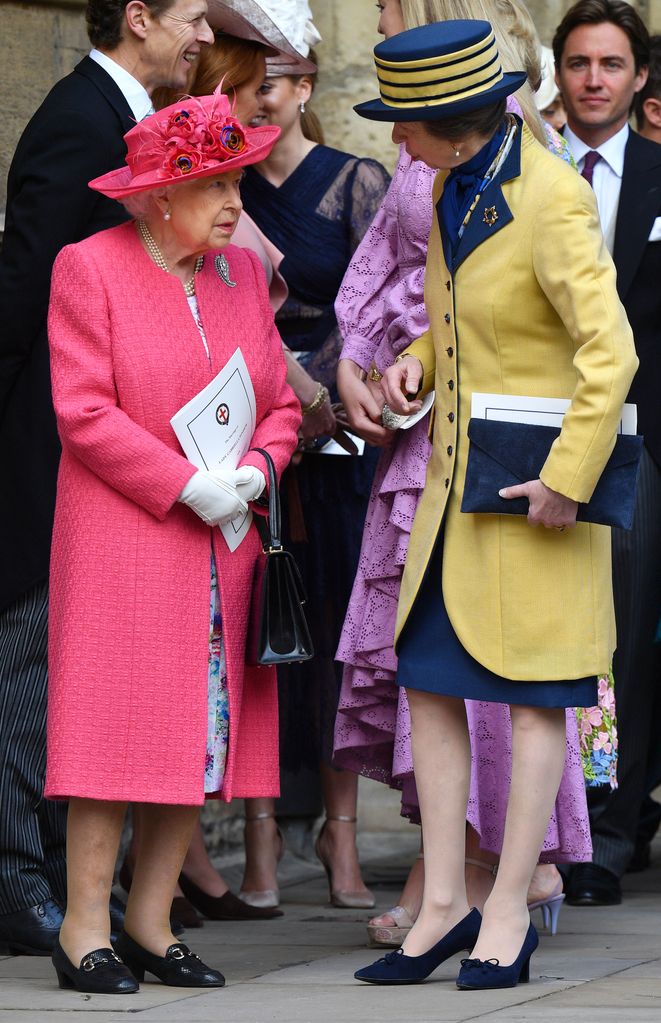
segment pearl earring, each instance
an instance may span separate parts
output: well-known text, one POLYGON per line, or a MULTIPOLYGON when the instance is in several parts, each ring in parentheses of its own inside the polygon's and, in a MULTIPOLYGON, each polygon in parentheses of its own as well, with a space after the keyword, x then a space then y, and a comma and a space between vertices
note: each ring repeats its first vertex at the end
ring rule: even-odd
POLYGON ((166 210, 163 214, 163 218, 166 222, 171 220, 171 214, 169 210, 166 210))
POLYGON ((451 145, 454 151, 454 155, 455 159, 460 157, 460 152, 458 148, 456 143, 450 141, 450 145, 451 145))
POLYGON ((305 104, 302 100, 300 103, 300 112, 301 114, 305 113, 305 104))

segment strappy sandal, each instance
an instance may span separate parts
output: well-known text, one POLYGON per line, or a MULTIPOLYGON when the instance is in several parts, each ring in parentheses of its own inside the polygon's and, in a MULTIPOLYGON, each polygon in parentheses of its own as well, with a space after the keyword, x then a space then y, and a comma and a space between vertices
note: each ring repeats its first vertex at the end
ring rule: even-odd
MULTIPOLYGON (((371 922, 367 924, 368 940, 368 947, 382 947, 399 948, 403 942, 416 921, 407 908, 398 904, 379 915, 383 917, 388 916, 392 918, 394 924, 376 924, 371 922)), ((424 852, 417 855, 416 860, 424 860, 424 852)))
POLYGON ((368 891, 364 892, 342 891, 334 889, 333 884, 332 872, 330 864, 323 856, 321 850, 321 840, 327 825, 329 821, 338 821, 355 825, 357 818, 344 815, 331 816, 327 815, 315 843, 315 853, 324 868, 328 880, 330 904, 336 908, 369 909, 374 907, 375 899, 372 893, 368 891))

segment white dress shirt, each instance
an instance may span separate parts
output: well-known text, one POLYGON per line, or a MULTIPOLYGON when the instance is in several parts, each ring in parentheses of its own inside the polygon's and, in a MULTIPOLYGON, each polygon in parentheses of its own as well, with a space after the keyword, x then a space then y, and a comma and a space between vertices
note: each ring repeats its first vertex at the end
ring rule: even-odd
MULTIPOLYGON (((619 131, 596 149, 602 158, 594 165, 592 184, 596 197, 603 233, 609 249, 612 252, 623 170, 625 150, 629 135, 629 125, 625 124, 619 131)), ((579 138, 567 124, 563 133, 579 171, 582 172, 586 155, 592 148, 579 138)))
POLYGON ((141 83, 109 56, 93 48, 88 56, 104 69, 118 86, 131 109, 136 122, 140 121, 154 111, 151 98, 141 83))

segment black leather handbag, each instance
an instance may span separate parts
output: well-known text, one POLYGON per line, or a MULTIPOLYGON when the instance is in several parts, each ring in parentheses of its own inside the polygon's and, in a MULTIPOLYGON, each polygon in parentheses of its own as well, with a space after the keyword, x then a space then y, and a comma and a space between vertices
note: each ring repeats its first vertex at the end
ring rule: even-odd
POLYGON ((269 483, 269 512, 268 519, 255 515, 255 520, 263 545, 263 555, 258 558, 253 581, 246 658, 248 664, 270 666, 307 661, 312 658, 314 651, 303 606, 306 599, 299 569, 292 554, 284 549, 281 539, 281 511, 277 477, 271 456, 263 449, 255 448, 264 458, 267 464, 269 483))

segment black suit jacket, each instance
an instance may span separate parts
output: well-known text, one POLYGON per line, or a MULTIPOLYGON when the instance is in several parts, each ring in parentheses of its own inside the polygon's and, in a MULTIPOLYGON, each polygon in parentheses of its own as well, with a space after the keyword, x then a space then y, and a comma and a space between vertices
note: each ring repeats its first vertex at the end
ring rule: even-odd
POLYGON ((0 610, 37 583, 47 579, 60 448, 52 404, 46 326, 52 265, 61 248, 128 219, 121 205, 88 189, 87 182, 100 174, 123 165, 126 151, 123 136, 134 124, 132 112, 119 88, 100 66, 86 56, 69 76, 57 83, 28 124, 18 144, 8 175, 6 224, 0 264, 0 610))
POLYGON ((617 271, 617 287, 632 328, 640 364, 628 398, 638 406, 638 428, 645 438, 646 447, 657 464, 661 467, 661 416, 659 409, 661 398, 661 241, 648 242, 654 220, 661 216, 661 146, 631 131, 626 145, 621 189, 617 215, 613 256, 617 271))

